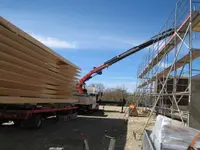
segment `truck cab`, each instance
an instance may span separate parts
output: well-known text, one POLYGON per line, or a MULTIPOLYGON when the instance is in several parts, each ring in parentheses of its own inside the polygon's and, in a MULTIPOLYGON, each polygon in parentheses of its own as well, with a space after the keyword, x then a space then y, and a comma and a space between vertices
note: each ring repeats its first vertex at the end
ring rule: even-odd
POLYGON ((78 105, 80 108, 81 109, 86 111, 87 109, 87 111, 90 110, 95 110, 99 108, 99 106, 98 102, 101 98, 102 94, 102 90, 101 92, 95 85, 89 85, 91 86, 86 86, 85 88, 87 92, 87 94, 77 94, 73 95, 77 98, 75 99, 78 99, 78 105))

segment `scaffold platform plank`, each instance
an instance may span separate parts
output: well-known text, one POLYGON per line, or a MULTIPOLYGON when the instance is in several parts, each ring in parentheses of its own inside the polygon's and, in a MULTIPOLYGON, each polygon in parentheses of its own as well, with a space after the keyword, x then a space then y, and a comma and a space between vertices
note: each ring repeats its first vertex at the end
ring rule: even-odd
MULTIPOLYGON (((146 81, 141 83, 138 87, 140 88, 145 86, 149 84, 150 83, 151 83, 156 80, 156 76, 158 78, 164 77, 162 76, 167 76, 168 72, 169 74, 170 69, 172 66, 171 64, 170 66, 166 68, 155 76, 151 78, 146 81)), ((184 64, 185 64, 189 63, 190 59, 190 55, 188 52, 188 54, 184 56, 175 63, 175 67, 173 67, 171 71, 177 70, 178 69, 184 66, 184 64)), ((200 57, 200 49, 193 49, 192 52, 192 57, 191 61, 195 60, 195 59, 200 57)))
MULTIPOLYGON (((141 78, 145 76, 158 62, 176 46, 174 43, 175 38, 177 46, 179 44, 181 40, 180 38, 176 38, 177 36, 177 34, 175 32, 168 40, 166 44, 162 47, 161 48, 158 53, 147 65, 144 69, 139 75, 138 77, 141 78)), ((194 11, 191 16, 192 18, 192 30, 196 32, 200 32, 200 12, 198 11, 194 11)), ((183 22, 178 28, 177 31, 178 35, 182 38, 184 38, 185 33, 190 22, 190 15, 188 15, 183 22)))

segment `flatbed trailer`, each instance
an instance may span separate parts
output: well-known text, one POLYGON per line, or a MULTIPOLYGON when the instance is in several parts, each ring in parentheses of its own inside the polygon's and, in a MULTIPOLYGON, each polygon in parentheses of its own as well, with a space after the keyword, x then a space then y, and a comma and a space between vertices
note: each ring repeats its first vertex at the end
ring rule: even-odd
POLYGON ((16 126, 32 128, 36 128, 36 129, 41 127, 42 123, 43 120, 53 116, 55 119, 60 120, 66 120, 75 119, 77 116, 77 111, 78 107, 76 106, 71 105, 67 104, 58 104, 50 105, 44 104, 34 105, 30 105, 26 104, 28 105, 0 105, 0 124, 10 121, 13 121, 16 126))

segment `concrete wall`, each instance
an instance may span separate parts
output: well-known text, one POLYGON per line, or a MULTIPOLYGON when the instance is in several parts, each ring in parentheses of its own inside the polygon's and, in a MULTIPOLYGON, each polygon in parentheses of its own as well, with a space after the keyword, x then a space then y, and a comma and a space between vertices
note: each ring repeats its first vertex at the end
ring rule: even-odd
POLYGON ((193 77, 192 78, 192 94, 191 101, 189 107, 190 113, 189 120, 190 118, 189 123, 190 127, 192 127, 200 130, 200 75, 198 75, 193 77))

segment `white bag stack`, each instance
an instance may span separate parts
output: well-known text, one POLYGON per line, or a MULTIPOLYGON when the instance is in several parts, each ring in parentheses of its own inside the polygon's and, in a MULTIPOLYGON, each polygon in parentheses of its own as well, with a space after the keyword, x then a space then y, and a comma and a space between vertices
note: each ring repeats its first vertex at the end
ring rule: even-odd
MULTIPOLYGON (((150 137, 153 142, 156 149, 157 150, 186 150, 191 143, 193 139, 200 131, 194 129, 189 127, 186 127, 183 123, 169 118, 164 116, 158 115, 156 121, 155 125, 150 136, 150 137)), ((196 147, 200 147, 200 140, 196 142, 196 147)))

